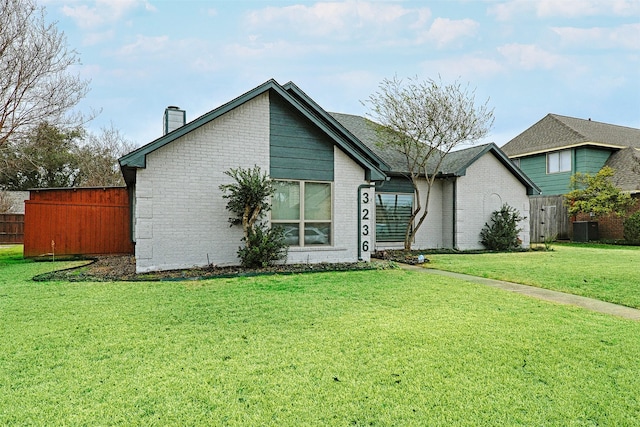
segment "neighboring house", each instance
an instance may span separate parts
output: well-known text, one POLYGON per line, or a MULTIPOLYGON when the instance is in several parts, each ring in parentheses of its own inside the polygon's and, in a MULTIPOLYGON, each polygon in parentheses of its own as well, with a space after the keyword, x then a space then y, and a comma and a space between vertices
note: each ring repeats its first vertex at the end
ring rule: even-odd
POLYGON ((502 149, 541 190, 543 195, 560 195, 570 192, 570 177, 577 172, 595 174, 604 166, 610 166, 616 171, 612 181, 624 191, 635 193, 640 192, 640 130, 632 128, 553 114, 548 115, 504 145, 502 149))
MULTIPOLYGON (((121 158, 120 165, 132 198, 132 221, 137 272, 193 267, 207 264, 232 265, 240 263, 236 254, 242 238, 241 228, 229 226, 225 200, 219 186, 232 180, 223 173, 231 168, 259 166, 278 182, 267 221, 283 226, 290 245, 287 263, 350 262, 369 259, 372 250, 402 246, 403 234, 399 230, 414 202, 411 188, 397 155, 376 148, 374 128, 362 117, 327 113, 293 83, 282 85, 270 80, 185 125, 183 111, 171 106, 165 113, 165 135, 121 158), (182 118, 175 129, 175 117, 182 118)), ((538 189, 495 145, 490 144, 451 153, 431 194, 428 218, 416 237, 414 248, 479 248, 479 234, 491 212, 507 202, 527 216, 528 196, 538 189)), ((519 236, 526 247, 529 241, 528 224, 519 236)))

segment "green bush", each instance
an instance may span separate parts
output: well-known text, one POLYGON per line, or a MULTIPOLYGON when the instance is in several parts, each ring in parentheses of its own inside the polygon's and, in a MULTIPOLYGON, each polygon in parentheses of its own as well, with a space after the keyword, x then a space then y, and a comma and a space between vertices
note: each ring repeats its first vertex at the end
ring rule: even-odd
POLYGON ((240 247, 237 253, 241 261, 242 266, 248 268, 256 268, 265 267, 276 261, 284 259, 288 252, 288 246, 285 242, 284 230, 280 227, 276 226, 269 228, 263 225, 256 225, 249 233, 247 239, 241 239, 246 242, 244 247, 240 247))
POLYGON ((518 210, 505 203, 500 210, 494 211, 491 215, 491 223, 486 223, 480 234, 482 244, 489 250, 504 251, 509 251, 519 249, 522 243, 518 237, 518 233, 523 229, 518 228, 518 223, 527 218, 521 216, 518 210))
POLYGON ((640 244, 640 212, 636 212, 625 219, 623 225, 624 239, 630 243, 636 244, 640 244))

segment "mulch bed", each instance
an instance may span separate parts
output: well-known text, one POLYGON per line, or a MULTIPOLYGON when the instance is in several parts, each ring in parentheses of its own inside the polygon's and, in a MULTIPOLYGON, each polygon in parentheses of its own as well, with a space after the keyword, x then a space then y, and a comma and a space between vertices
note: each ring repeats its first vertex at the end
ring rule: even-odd
POLYGON ((212 278, 249 276, 275 274, 287 274, 316 272, 339 271, 370 270, 392 268, 393 264, 389 262, 383 263, 368 263, 364 262, 354 263, 331 263, 282 265, 270 266, 263 268, 248 269, 237 266, 223 267, 211 266, 196 268, 164 271, 136 274, 135 269, 135 258, 131 256, 101 256, 83 266, 48 273, 33 277, 37 281, 63 280, 68 281, 153 281, 184 280, 198 280, 212 278))

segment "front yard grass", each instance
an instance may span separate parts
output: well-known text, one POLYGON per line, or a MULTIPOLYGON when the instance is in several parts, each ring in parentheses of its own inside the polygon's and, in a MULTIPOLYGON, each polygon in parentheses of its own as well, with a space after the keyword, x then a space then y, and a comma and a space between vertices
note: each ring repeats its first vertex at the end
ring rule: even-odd
POLYGON ((599 244, 571 244, 553 244, 553 251, 532 251, 528 252, 443 255, 429 255, 430 263, 425 267, 434 268, 535 286, 584 296, 640 309, 640 246, 619 246, 599 244))
POLYGON ((0 425, 219 425, 242 426, 353 425, 360 426, 487 425, 635 425, 640 417, 638 362, 640 323, 541 301, 479 285, 403 270, 365 271, 217 279, 195 282, 32 282, 29 277, 67 264, 23 263, 0 248, 0 425))

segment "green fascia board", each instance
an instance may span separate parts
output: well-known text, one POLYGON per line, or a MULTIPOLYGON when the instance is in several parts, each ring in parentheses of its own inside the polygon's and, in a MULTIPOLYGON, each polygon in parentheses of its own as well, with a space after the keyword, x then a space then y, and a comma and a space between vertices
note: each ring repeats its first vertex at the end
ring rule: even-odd
POLYGON ((466 175, 466 169, 487 153, 490 152, 523 184, 527 187, 527 194, 530 195, 541 194, 540 188, 510 160, 502 150, 494 143, 489 143, 472 158, 456 171, 455 171, 450 175, 458 176, 462 176, 466 175))
POLYGON ((314 115, 308 109, 279 84, 273 78, 264 83, 223 105, 207 113, 177 129, 120 158, 119 162, 122 169, 131 168, 146 168, 146 155, 198 128, 236 108, 259 95, 271 90, 285 99, 313 123, 326 133, 337 145, 367 170, 367 175, 372 180, 384 180, 386 176, 374 163, 345 143, 344 139, 326 124, 317 117, 323 109, 316 110, 314 115))

